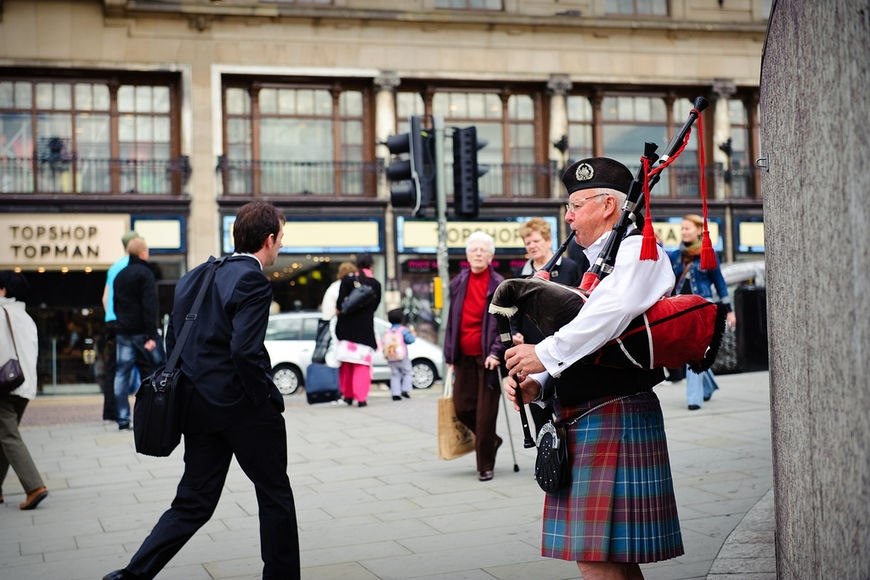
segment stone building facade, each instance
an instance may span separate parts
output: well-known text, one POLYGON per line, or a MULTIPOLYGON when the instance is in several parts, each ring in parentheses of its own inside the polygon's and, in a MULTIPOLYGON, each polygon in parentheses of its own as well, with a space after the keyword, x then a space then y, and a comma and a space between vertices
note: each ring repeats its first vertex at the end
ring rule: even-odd
MULTIPOLYGON (((482 227, 498 240, 498 269, 509 274, 525 255, 515 230, 528 217, 543 216, 554 226, 554 245, 566 234, 559 172, 571 159, 608 154, 636 168, 645 140, 663 145, 686 117, 696 96, 707 97, 703 164, 710 201, 711 227, 723 262, 756 258, 764 252, 761 191, 752 168, 757 155, 759 62, 771 0, 408 0, 398 3, 375 0, 106 0, 50 1, 4 0, 0 6, 0 265, 20 269, 31 279, 46 344, 63 370, 65 351, 74 362, 94 345, 75 342, 100 336, 103 272, 121 254, 120 235, 131 226, 146 237, 162 273, 162 310, 167 310, 173 281, 208 255, 230 252, 233 211, 252 198, 273 201, 286 215, 285 249, 271 272, 280 309, 316 307, 339 262, 365 251, 375 254, 376 272, 388 289, 387 306, 402 305, 420 327, 431 325, 436 232, 433 209, 414 219, 407 208, 393 208, 383 170, 389 159, 385 139, 407 129, 410 114, 442 119, 446 128, 474 126, 487 143, 478 156, 490 169, 479 179, 483 199, 477 220, 447 220, 451 273, 460 268, 465 236, 482 227)), ((652 216, 665 244, 677 244, 680 215, 699 212, 698 143, 693 139, 653 192, 652 216)), ((70 370, 40 377, 45 383, 90 382, 94 368, 70 362, 70 370)), ((450 138, 446 139, 446 176, 450 176, 450 138)))

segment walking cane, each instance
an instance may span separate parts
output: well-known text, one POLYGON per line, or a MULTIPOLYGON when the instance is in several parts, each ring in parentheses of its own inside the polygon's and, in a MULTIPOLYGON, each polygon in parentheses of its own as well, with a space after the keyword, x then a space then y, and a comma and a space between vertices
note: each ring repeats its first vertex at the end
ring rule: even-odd
POLYGON ((502 387, 503 377, 501 369, 501 364, 497 367, 498 373, 500 394, 504 410, 505 421, 507 428, 509 442, 514 463, 513 469, 515 473, 519 471, 511 430, 509 418, 509 411, 504 391, 502 387))

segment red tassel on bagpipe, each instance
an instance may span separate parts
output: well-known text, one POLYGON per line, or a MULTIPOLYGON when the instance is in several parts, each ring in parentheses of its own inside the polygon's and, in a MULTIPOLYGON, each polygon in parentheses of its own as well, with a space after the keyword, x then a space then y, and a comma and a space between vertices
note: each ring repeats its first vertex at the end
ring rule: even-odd
POLYGON ((699 180, 704 222, 703 226, 702 241, 700 257, 700 266, 702 270, 711 270, 715 268, 717 264, 715 253, 709 234, 705 163, 703 123, 701 111, 697 111, 697 124, 699 171, 699 180))
POLYGON ((642 245, 640 255, 640 260, 656 260, 658 257, 657 243, 652 223, 649 181, 649 159, 646 157, 641 157, 643 172, 643 192, 645 200, 646 219, 644 221, 642 245))

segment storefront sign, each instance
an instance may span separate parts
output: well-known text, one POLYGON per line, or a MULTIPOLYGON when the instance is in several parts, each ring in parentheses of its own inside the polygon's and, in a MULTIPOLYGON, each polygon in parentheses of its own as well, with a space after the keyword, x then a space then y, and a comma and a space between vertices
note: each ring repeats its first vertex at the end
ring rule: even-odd
MULTIPOLYGON (((520 227, 531 217, 517 217, 502 221, 448 221, 446 225, 446 239, 448 250, 464 251, 469 236, 476 231, 482 231, 493 237, 497 250, 525 252, 524 244, 519 232, 520 227)), ((438 225, 436 221, 411 220, 400 217, 397 219, 399 252, 407 252, 426 253, 435 252, 438 244, 438 225)), ((553 250, 559 246, 557 220, 553 217, 544 217, 550 224, 553 240, 553 250)))
POLYGON ((0 266, 10 268, 36 269, 42 267, 50 269, 67 268, 73 269, 100 268, 110 265, 123 253, 121 238, 130 226, 130 215, 106 214, 0 214, 0 266))
POLYGON ((165 253, 177 253, 186 251, 185 242, 185 225, 184 218, 178 217, 133 217, 133 229, 147 242, 150 252, 154 254, 165 253))
MULTIPOLYGON (((681 241, 680 229, 681 229, 682 218, 669 218, 668 221, 653 221, 653 228, 656 234, 657 238, 662 244, 665 250, 674 250, 679 249, 681 241)), ((708 228, 712 244, 715 251, 720 252, 723 250, 723 241, 719 234, 720 227, 719 218, 708 218, 708 228)))
MULTIPOLYGON (((367 218, 339 220, 309 220, 288 218, 283 229, 284 235, 280 252, 284 254, 317 253, 347 253, 362 252, 379 253, 383 251, 383 220, 379 218, 367 218)), ((223 238, 222 249, 224 253, 231 253, 235 250, 232 235, 232 226, 236 216, 223 216, 223 238)))

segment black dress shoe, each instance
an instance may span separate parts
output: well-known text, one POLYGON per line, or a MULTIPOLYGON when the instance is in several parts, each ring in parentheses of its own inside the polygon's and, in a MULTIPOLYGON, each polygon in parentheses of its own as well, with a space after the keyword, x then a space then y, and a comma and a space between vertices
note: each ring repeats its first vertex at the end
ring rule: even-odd
POLYGON ((402 397, 410 399, 410 394, 407 392, 403 392, 401 395, 402 397))
POLYGON ((701 407, 698 405, 688 405, 688 410, 692 411, 697 410, 699 410, 701 407))
POLYGON ((395 395, 393 397, 392 395, 392 400, 395 401, 401 401, 403 397, 395 395))
POLYGON ((102 580, 136 580, 140 577, 136 575, 129 572, 125 569, 122 569, 111 572, 103 577, 102 580))

